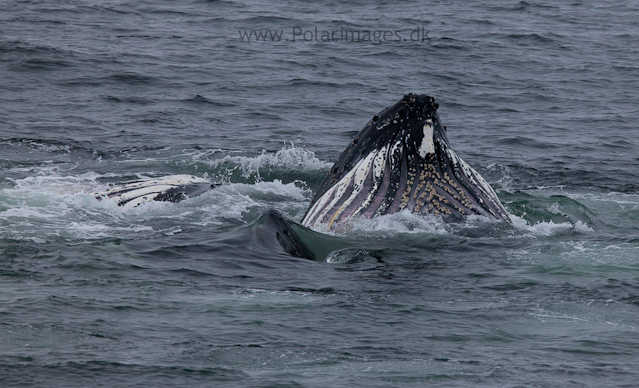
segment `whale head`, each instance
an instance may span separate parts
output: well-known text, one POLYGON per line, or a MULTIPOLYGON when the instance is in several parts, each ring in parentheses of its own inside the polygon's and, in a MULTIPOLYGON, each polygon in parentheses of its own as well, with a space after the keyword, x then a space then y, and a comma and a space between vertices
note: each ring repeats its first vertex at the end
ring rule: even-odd
POLYGON ((510 218, 494 191, 481 175, 460 158, 451 147, 437 110, 438 106, 433 97, 411 93, 373 117, 350 143, 327 174, 310 204, 302 221, 303 226, 330 230, 349 222, 355 217, 371 218, 405 210, 418 214, 457 218, 469 215, 481 215, 508 222, 510 218))

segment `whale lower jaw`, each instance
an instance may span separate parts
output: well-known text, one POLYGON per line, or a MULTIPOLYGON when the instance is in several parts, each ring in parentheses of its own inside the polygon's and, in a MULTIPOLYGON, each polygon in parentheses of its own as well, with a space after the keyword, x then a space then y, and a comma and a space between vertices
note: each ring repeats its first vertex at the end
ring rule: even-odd
POLYGON ((441 173, 427 160, 418 163, 410 154, 404 161, 393 161, 380 165, 379 160, 388 159, 387 150, 383 148, 362 159, 354 168, 334 185, 310 207, 301 224, 307 227, 330 230, 341 224, 347 224, 357 217, 370 218, 402 211, 409 211, 416 214, 458 218, 471 215, 480 215, 504 221, 510 222, 508 215, 493 189, 477 171, 471 167, 452 150, 447 150, 448 158, 447 169, 441 173))

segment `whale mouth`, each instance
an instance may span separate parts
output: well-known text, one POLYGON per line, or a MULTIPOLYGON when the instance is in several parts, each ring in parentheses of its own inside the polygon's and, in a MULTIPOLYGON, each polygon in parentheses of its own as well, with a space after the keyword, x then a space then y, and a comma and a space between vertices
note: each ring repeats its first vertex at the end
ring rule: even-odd
POLYGON ((469 215, 482 215, 510 223, 508 214, 490 185, 471 167, 458 156, 450 146, 438 113, 438 105, 433 97, 411 93, 373 117, 351 142, 325 177, 313 199, 302 221, 303 226, 316 228, 325 227, 328 231, 357 217, 371 218, 406 210, 417 214, 459 218, 469 215))

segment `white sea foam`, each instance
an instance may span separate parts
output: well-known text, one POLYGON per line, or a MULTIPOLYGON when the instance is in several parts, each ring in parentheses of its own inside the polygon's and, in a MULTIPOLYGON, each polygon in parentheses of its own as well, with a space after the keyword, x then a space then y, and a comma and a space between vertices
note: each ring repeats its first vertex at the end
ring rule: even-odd
POLYGON ((332 166, 332 163, 323 161, 317 158, 314 152, 306 150, 291 143, 291 144, 274 153, 263 150, 260 155, 254 156, 228 155, 218 159, 208 160, 208 165, 215 168, 225 163, 229 163, 240 168, 244 177, 248 178, 252 176, 256 176, 257 180, 261 180, 260 171, 265 169, 274 168, 281 168, 290 171, 316 171, 318 170, 325 171, 332 166))
POLYGON ((251 222, 265 211, 272 208, 276 208, 291 214, 299 213, 305 209, 310 199, 310 190, 303 185, 295 182, 285 184, 278 180, 270 182, 258 182, 254 184, 230 184, 221 186, 201 196, 190 201, 189 206, 197 206, 199 215, 197 219, 191 219, 194 223, 202 225, 216 224, 223 225, 229 218, 244 223, 251 222))
POLYGON ((531 224, 524 218, 510 214, 510 220, 516 228, 522 231, 527 232, 535 236, 549 236, 567 233, 567 232, 572 231, 582 233, 590 233, 595 231, 585 223, 579 220, 574 224, 568 221, 557 223, 550 221, 539 222, 531 224))
POLYGON ((287 183, 277 180, 252 184, 241 183, 225 184, 198 197, 177 203, 159 202, 146 202, 135 208, 122 208, 108 198, 98 201, 92 196, 93 192, 106 188, 106 184, 98 183, 97 179, 107 176, 95 173, 88 173, 77 176, 63 176, 54 172, 50 175, 38 175, 15 180, 13 187, 0 190, 0 237, 46 242, 52 239, 86 240, 108 238, 143 238, 150 235, 179 233, 182 229, 179 225, 210 226, 222 226, 235 223, 249 223, 268 209, 276 208, 294 215, 304 210, 310 200, 311 192, 305 184, 299 181, 287 183))
POLYGON ((618 303, 612 300, 605 301, 597 300, 592 300, 586 304, 570 302, 563 302, 550 306, 531 308, 528 313, 529 316, 547 325, 557 326, 559 330, 564 330, 568 331, 573 330, 575 326, 583 327, 588 326, 612 326, 626 330, 637 331, 639 328, 631 315, 628 314, 628 306, 622 303, 618 303))
POLYGON ((449 233, 444 222, 439 217, 425 217, 414 214, 408 211, 403 211, 389 215, 385 215, 371 219, 355 218, 348 228, 348 233, 367 236, 389 236, 401 234, 430 234, 443 235, 449 233))

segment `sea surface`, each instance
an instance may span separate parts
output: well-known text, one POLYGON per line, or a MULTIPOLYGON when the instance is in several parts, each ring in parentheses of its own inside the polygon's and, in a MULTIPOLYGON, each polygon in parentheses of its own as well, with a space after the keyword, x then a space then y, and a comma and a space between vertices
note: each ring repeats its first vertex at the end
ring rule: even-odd
POLYGON ((338 2, 65 0, 57 1, 5 1, 0 4, 0 387, 613 387, 635 387, 639 378, 639 8, 637 1, 364 1, 338 2), (513 226, 475 217, 457 225, 403 213, 356 222, 342 234, 307 233, 312 243, 324 250, 318 262, 287 256, 265 230, 264 213, 274 208, 298 223, 324 175, 345 147, 373 115, 411 91, 435 96, 453 149, 487 179, 511 214, 513 226), (199 197, 176 203, 150 203, 128 210, 90 195, 116 181, 188 173, 223 185, 199 197))

